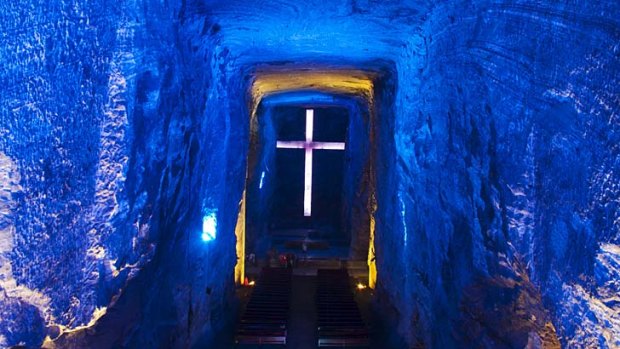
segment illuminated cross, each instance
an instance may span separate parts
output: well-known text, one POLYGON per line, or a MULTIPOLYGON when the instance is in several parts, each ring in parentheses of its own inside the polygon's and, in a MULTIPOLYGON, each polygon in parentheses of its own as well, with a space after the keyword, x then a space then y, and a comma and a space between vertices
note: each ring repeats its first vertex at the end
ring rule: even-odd
POLYGON ((306 120, 305 141, 277 141, 277 148, 296 149, 305 149, 305 172, 304 195, 304 216, 311 216, 311 205, 312 183, 312 160, 313 150, 317 149, 328 150, 345 150, 345 142, 313 142, 313 131, 314 109, 306 109, 306 120))

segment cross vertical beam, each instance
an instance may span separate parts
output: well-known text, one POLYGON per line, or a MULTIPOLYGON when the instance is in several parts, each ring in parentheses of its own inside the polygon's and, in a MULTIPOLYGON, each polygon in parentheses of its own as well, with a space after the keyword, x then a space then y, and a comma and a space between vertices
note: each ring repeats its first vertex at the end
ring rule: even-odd
MULTIPOLYGON (((305 146, 305 165, 304 188, 304 216, 308 217, 311 216, 311 202, 312 190, 313 154, 313 150, 311 146, 305 146)), ((314 109, 306 109, 306 145, 311 145, 313 141, 314 109)))

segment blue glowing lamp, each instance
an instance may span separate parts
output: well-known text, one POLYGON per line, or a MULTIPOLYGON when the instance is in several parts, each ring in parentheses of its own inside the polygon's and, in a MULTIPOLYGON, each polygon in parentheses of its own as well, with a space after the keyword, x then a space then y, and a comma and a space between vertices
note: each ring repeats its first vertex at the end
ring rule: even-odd
POLYGON ((214 240, 216 237, 217 225, 217 221, 216 214, 213 212, 203 217, 202 228, 202 233, 201 237, 204 242, 208 242, 214 240))

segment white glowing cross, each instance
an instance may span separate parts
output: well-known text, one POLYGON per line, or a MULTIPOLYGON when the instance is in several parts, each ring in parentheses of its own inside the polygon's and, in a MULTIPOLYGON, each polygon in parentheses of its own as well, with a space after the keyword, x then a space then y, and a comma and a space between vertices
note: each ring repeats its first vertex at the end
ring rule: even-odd
POLYGON ((277 148, 296 149, 305 149, 305 173, 304 196, 304 216, 311 216, 312 175, 313 150, 317 149, 328 150, 345 150, 345 142, 313 142, 313 133, 314 109, 306 109, 306 120, 305 141, 277 141, 277 148))

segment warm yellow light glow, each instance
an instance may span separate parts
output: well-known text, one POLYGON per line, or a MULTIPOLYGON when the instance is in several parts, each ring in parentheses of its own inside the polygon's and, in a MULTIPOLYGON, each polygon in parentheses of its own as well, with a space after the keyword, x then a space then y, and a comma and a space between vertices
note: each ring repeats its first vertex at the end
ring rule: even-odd
POLYGON ((235 230, 236 240, 236 248, 237 262, 235 268, 235 281, 237 285, 242 285, 245 278, 245 230, 246 196, 245 190, 244 190, 239 208, 238 217, 235 230))
POLYGON ((375 223, 374 212, 376 212, 376 204, 374 200, 374 194, 372 197, 372 208, 370 216, 370 235, 369 240, 368 263, 369 270, 368 281, 368 285, 371 289, 375 289, 376 285, 377 277, 376 256, 375 249, 375 223))
POLYGON ((290 69, 281 71, 261 71, 257 72, 251 90, 253 99, 253 103, 251 111, 251 116, 254 120, 256 110, 262 99, 266 96, 277 93, 305 90, 313 90, 330 93, 354 95, 361 96, 366 99, 369 105, 373 104, 374 97, 373 92, 374 88, 373 77, 370 73, 357 70, 348 69, 336 70, 296 70, 290 69))
POLYGON ((361 283, 358 283, 357 285, 357 289, 359 290, 363 290, 367 288, 367 286, 361 283))
POLYGON ((255 285, 255 281, 253 280, 249 282, 248 285, 249 286, 254 286, 255 285))
POLYGON ((372 99, 373 91, 373 80, 370 74, 362 71, 354 70, 324 70, 314 71, 302 70, 300 71, 290 70, 280 71, 257 72, 255 80, 252 87, 252 94, 254 98, 254 102, 258 104, 263 97, 273 93, 304 90, 317 90, 339 94, 346 94, 361 95, 372 99))

